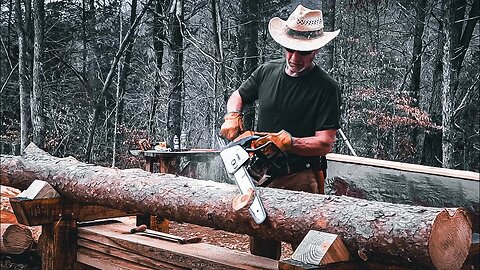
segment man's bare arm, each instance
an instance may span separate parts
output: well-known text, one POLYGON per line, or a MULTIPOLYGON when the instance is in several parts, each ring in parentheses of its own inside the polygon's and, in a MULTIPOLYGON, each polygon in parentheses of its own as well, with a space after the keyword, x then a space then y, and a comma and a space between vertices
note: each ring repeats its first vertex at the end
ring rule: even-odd
POLYGON ((332 150, 335 140, 336 133, 336 129, 332 130, 328 130, 316 131, 315 136, 309 137, 303 137, 301 138, 293 137, 293 146, 290 152, 296 154, 304 156, 324 156, 332 150))
POLYGON ((227 102, 227 112, 232 112, 236 111, 237 112, 241 112, 243 108, 243 102, 242 98, 239 93, 238 90, 235 90, 229 98, 227 102))

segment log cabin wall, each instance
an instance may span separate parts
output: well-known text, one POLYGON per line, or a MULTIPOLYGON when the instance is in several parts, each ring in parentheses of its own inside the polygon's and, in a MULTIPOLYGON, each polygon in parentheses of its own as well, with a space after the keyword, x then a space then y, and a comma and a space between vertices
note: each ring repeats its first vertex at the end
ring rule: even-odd
POLYGON ((471 217, 473 231, 478 233, 480 229, 480 188, 479 173, 447 169, 411 164, 334 154, 327 155, 328 164, 326 186, 326 194, 343 195, 370 200, 394 203, 434 207, 463 207, 468 210, 471 217))

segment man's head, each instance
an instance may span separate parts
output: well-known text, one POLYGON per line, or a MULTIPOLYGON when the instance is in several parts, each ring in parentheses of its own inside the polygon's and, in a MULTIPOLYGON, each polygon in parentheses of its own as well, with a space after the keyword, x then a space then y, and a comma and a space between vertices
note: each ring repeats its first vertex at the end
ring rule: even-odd
POLYGON ((324 32, 322 10, 311 10, 300 5, 299 5, 289 17, 286 21, 283 20, 277 17, 272 18, 269 23, 269 32, 274 40, 285 48, 298 51, 314 51, 324 46, 339 34, 340 30, 332 32, 324 32))

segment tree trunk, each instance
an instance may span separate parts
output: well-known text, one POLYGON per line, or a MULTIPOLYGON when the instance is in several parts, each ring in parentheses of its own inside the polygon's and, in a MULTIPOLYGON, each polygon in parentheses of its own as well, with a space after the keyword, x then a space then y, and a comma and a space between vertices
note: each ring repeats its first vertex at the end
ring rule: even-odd
POLYGON ((33 84, 31 102, 31 115, 33 131, 33 142, 43 148, 45 143, 45 127, 43 97, 44 97, 42 81, 43 65, 43 57, 44 21, 44 0, 33 0, 34 12, 34 41, 33 64, 33 84))
POLYGON ((20 145, 21 143, 20 151, 22 152, 28 144, 29 140, 28 135, 28 119, 30 114, 29 107, 29 86, 27 78, 27 44, 26 31, 24 25, 23 12, 21 7, 20 0, 15 0, 15 12, 17 20, 17 28, 16 26, 18 36, 19 64, 19 87, 20 109, 21 140, 20 145))
POLYGON ((11 156, 2 156, 0 170, 2 184, 20 188, 24 188, 36 179, 47 181, 62 195, 82 203, 91 203, 112 208, 153 214, 181 222, 185 222, 265 238, 297 243, 311 230, 318 230, 340 235, 351 253, 367 256, 370 261, 427 268, 450 269, 459 269, 467 257, 472 234, 471 227, 464 209, 444 209, 384 203, 345 197, 330 196, 285 190, 266 188, 259 188, 258 192, 265 206, 269 218, 260 226, 253 222, 247 210, 234 211, 231 204, 238 191, 236 187, 229 184, 198 180, 166 174, 152 174, 138 169, 120 170, 101 167, 79 162, 72 158, 54 158, 32 144, 25 150, 25 157, 11 156))
POLYGON ((213 113, 211 116, 211 147, 215 148, 216 139, 220 125, 219 119, 220 119, 226 103, 222 97, 224 92, 223 86, 225 86, 225 69, 223 45, 222 32, 222 20, 221 9, 219 0, 210 0, 212 19, 212 25, 215 54, 215 58, 218 63, 213 63, 214 68, 213 73, 214 82, 213 83, 213 113))
POLYGON ((163 20, 160 16, 165 16, 164 5, 164 0, 157 0, 155 3, 155 12, 153 15, 153 44, 155 55, 156 69, 155 73, 156 77, 155 84, 155 88, 152 94, 150 104, 149 114, 148 125, 147 129, 149 138, 154 139, 156 134, 155 129, 155 120, 156 110, 160 93, 162 82, 161 73, 163 66, 164 45, 163 43, 165 39, 165 30, 163 26, 163 20))
POLYGON ((128 31, 120 45, 111 64, 109 72, 106 78, 103 86, 101 95, 96 102, 96 105, 94 110, 93 117, 90 124, 88 140, 85 158, 87 162, 90 160, 92 147, 93 145, 93 140, 97 123, 103 107, 104 100, 107 92, 110 86, 116 70, 118 64, 124 52, 128 45, 132 42, 135 35, 135 32, 142 18, 149 6, 152 0, 149 0, 145 5, 143 9, 139 15, 135 20, 134 24, 130 27, 128 31))
POLYGON ((184 83, 183 82, 183 38, 182 34, 184 10, 183 9, 183 0, 175 0, 172 4, 172 8, 170 18, 172 26, 171 33, 171 48, 173 56, 172 73, 171 85, 172 89, 169 96, 167 131, 167 139, 169 145, 173 145, 173 139, 174 135, 180 136, 182 125, 183 90, 184 83))
MULTIPOLYGON (((242 77, 242 81, 249 77, 252 72, 258 67, 258 60, 259 56, 258 49, 258 35, 259 29, 258 24, 259 4, 257 0, 241 0, 241 15, 242 20, 239 25, 241 29, 239 34, 243 34, 243 38, 245 42, 245 48, 244 55, 238 55, 238 57, 243 58, 244 68, 244 74, 242 77)), ((243 118, 245 130, 253 130, 255 125, 255 108, 254 104, 246 104, 244 107, 244 116, 243 118)))
MULTIPOLYGON (((113 142, 112 167, 115 167, 116 159, 117 141, 121 141, 122 139, 119 132, 118 133, 119 128, 123 123, 123 118, 124 96, 127 82, 127 78, 130 72, 130 67, 132 55, 133 43, 134 42, 130 42, 127 47, 125 54, 123 65, 119 62, 118 73, 118 82, 115 103, 116 101, 115 112, 113 142)), ((137 6, 137 0, 132 0, 131 7, 130 28, 135 23, 137 6)), ((120 34, 120 43, 122 40, 122 24, 123 22, 121 16, 121 3, 120 6, 119 14, 120 34)))
POLYGON ((453 142, 455 134, 452 113, 453 115, 454 95, 452 87, 455 82, 452 81, 455 79, 452 73, 456 73, 453 70, 453 49, 454 44, 452 44, 453 38, 451 37, 453 24, 452 22, 453 16, 451 13, 454 13, 450 9, 454 0, 445 0, 442 9, 445 14, 443 21, 445 42, 443 48, 443 61, 444 65, 442 77, 442 127, 442 167, 447 168, 454 168, 454 147, 453 142))
MULTIPOLYGON (((323 11, 325 27, 325 31, 334 31, 335 25, 336 0, 329 0, 327 1, 323 1, 323 11)), ((334 41, 328 43, 325 47, 326 52, 325 54, 325 58, 321 60, 324 61, 325 69, 330 72, 333 68, 334 50, 334 41)))
MULTIPOLYGON (((426 22, 425 23, 426 11, 426 0, 419 0, 414 4, 416 15, 415 25, 414 30, 414 39, 412 59, 411 61, 412 67, 412 72, 409 89, 410 95, 411 100, 410 105, 413 109, 419 107, 419 99, 420 87, 422 62, 423 38, 424 29, 426 22)), ((410 134, 410 139, 413 146, 416 150, 412 160, 417 164, 418 154, 419 150, 422 149, 418 144, 417 136, 419 131, 418 127, 412 127, 410 134)))

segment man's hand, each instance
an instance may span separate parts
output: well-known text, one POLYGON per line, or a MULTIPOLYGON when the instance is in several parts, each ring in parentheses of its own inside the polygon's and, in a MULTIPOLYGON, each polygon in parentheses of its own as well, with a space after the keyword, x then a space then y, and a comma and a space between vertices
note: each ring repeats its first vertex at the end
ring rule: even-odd
POLYGON ((224 117, 225 122, 221 125, 220 135, 226 139, 227 139, 231 141, 237 137, 243 130, 243 124, 242 113, 240 112, 228 112, 224 117))
POLYGON ((287 131, 283 130, 279 131, 281 132, 275 133, 263 133, 266 135, 254 141, 253 144, 255 147, 259 147, 269 142, 270 141, 274 143, 278 148, 285 152, 287 152, 291 150, 293 146, 293 139, 291 135, 287 131))

